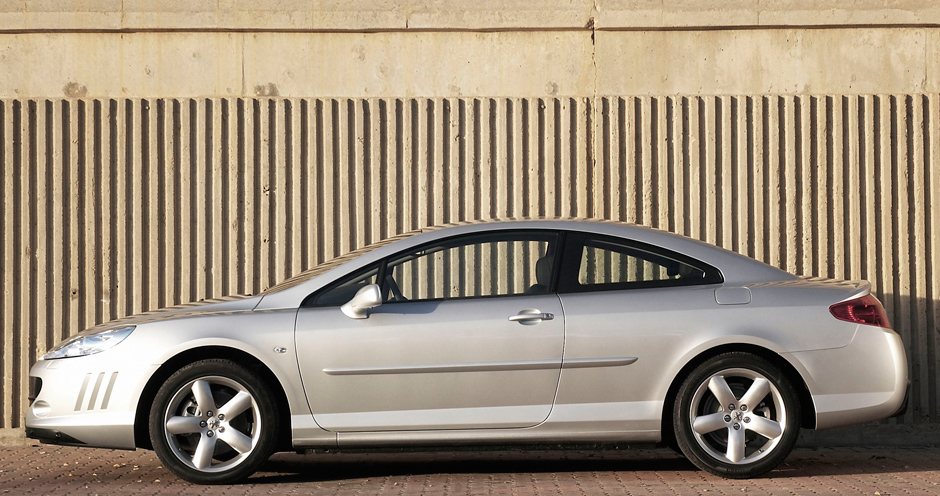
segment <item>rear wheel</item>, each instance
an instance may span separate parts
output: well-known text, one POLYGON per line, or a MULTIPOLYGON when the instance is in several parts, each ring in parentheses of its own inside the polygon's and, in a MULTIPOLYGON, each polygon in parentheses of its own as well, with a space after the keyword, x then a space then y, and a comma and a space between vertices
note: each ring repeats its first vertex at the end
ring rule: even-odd
POLYGON ((182 479, 199 484, 227 484, 239 481, 251 475, 274 450, 277 430, 277 407, 265 392, 265 384, 246 368, 228 360, 213 359, 196 362, 184 367, 172 375, 157 392, 150 414, 150 436, 155 451, 165 466, 182 479))
POLYGON ((785 375, 770 362, 753 354, 735 352, 720 355, 709 360, 694 369, 679 389, 673 414, 675 437, 682 452, 698 467, 714 474, 731 478, 746 478, 758 476, 773 469, 789 455, 799 435, 800 421, 800 407, 796 391, 785 375))

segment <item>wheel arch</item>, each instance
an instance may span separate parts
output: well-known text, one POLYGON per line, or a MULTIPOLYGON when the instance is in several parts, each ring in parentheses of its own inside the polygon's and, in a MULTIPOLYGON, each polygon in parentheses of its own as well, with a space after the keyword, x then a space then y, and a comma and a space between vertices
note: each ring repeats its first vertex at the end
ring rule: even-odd
POLYGON ((204 346, 183 351, 164 362, 150 378, 141 393, 135 413, 134 430, 135 444, 138 448, 153 449, 148 430, 149 411, 157 392, 162 384, 175 372, 185 365, 207 359, 227 359, 252 369, 270 386, 279 412, 277 450, 290 450, 291 443, 290 409, 285 391, 274 373, 261 361, 252 355, 241 350, 223 346, 204 346))
POLYGON ((661 418, 661 430, 662 442, 673 447, 676 442, 672 426, 672 411, 678 391, 682 383, 695 367, 714 357, 724 353, 735 352, 741 352, 750 353, 767 360, 780 369, 789 378, 797 392, 800 403, 801 417, 801 428, 815 428, 816 417, 815 406, 807 384, 796 368, 780 355, 766 348, 757 345, 742 343, 733 343, 714 347, 700 353, 686 363, 673 379, 665 397, 661 418))

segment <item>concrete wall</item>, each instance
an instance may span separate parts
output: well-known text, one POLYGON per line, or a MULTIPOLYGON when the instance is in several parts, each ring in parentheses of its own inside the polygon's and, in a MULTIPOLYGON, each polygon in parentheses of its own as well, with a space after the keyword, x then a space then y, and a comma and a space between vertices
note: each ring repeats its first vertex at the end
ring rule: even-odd
MULTIPOLYGON (((64 2, 48 0, 0 3, 0 250, 2 254, 0 442, 21 443, 28 367, 52 343, 91 325, 140 311, 233 293, 256 293, 268 285, 358 246, 422 226, 475 218, 575 215, 637 222, 700 238, 800 274, 870 280, 908 346, 914 387, 912 407, 904 418, 864 428, 866 435, 905 441, 939 439, 937 357, 940 208, 940 127, 940 9, 913 2, 857 2, 850 9, 813 2, 556 2, 536 10, 527 2, 474 2, 471 8, 424 2, 185 2, 106 1, 64 2)), ((858 430, 815 439, 826 443, 863 432, 858 430)))

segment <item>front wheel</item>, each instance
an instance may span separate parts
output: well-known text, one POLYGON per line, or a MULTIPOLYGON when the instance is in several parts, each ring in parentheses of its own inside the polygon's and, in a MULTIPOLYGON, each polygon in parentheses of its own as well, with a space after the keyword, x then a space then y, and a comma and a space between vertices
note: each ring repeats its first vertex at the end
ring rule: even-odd
POLYGON ((708 360, 693 370, 680 387, 674 409, 673 422, 678 445, 687 458, 700 468, 714 474, 731 478, 746 478, 758 476, 773 469, 789 455, 799 435, 800 421, 800 407, 796 391, 786 376, 770 362, 753 354, 734 352, 720 355, 708 360))
POLYGON ((265 392, 265 384, 246 368, 229 360, 212 359, 196 362, 182 368, 171 376, 158 391, 151 409, 149 430, 154 449, 164 465, 180 478, 194 483, 207 484, 231 484, 250 476, 274 450, 277 434, 277 406, 265 392))

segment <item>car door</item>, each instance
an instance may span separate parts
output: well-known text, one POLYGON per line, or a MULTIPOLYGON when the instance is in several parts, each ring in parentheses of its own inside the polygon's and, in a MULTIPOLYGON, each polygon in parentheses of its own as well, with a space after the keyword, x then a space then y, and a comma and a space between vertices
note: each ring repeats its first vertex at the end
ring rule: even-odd
POLYGON ((722 280, 720 272, 708 265, 677 253, 633 241, 607 236, 569 233, 557 289, 566 313, 566 331, 565 362, 612 360, 614 367, 564 368, 553 414, 553 420, 574 418, 579 421, 601 423, 611 430, 658 433, 663 406, 662 392, 674 378, 667 373, 689 347, 690 329, 704 329, 717 307, 714 290, 722 280), (629 365, 623 366, 615 359, 631 359, 629 365))
POLYGON ((337 432, 530 427, 543 421, 550 413, 558 381, 564 344, 564 317, 558 297, 550 289, 559 234, 545 231, 503 231, 495 233, 475 234, 435 242, 399 254, 334 283, 308 299, 310 304, 299 310, 296 327, 296 343, 299 366, 313 417, 320 427, 337 432), (370 284, 379 284, 385 300, 364 319, 349 318, 339 309, 360 288, 370 284))

